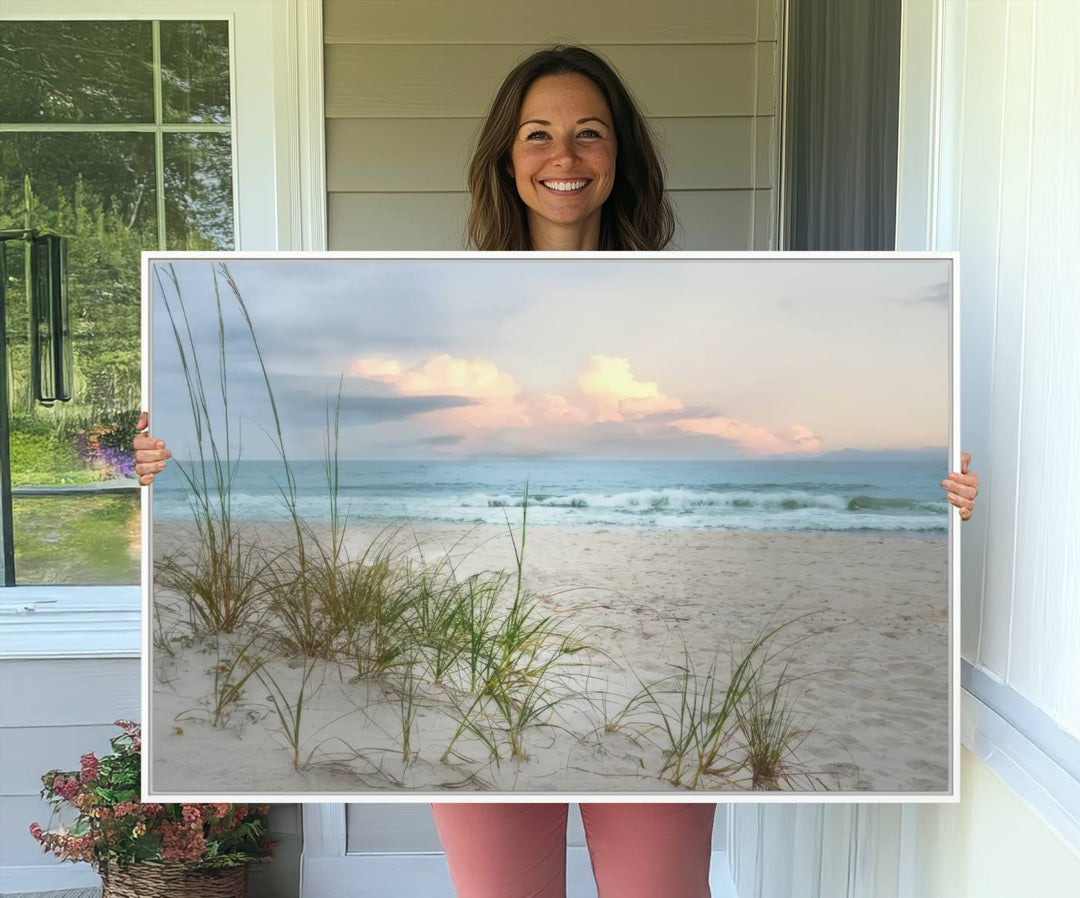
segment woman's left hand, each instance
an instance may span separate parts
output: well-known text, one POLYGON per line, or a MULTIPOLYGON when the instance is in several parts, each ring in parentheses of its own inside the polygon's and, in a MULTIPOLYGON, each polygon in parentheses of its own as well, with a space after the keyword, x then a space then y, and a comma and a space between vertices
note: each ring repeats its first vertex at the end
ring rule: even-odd
POLYGON ((966 521, 970 519, 978 491, 979 479, 977 475, 969 472, 970 453, 962 453, 961 458, 961 473, 950 472, 946 480, 942 481, 941 485, 947 492, 946 499, 958 509, 961 520, 966 521))

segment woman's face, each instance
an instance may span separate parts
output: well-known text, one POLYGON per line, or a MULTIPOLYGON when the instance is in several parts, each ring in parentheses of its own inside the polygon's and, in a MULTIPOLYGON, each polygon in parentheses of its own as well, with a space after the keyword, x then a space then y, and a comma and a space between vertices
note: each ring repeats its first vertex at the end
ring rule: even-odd
POLYGON ((613 187, 617 146, 611 113, 601 91, 589 78, 577 73, 542 76, 531 85, 521 105, 518 128, 511 149, 511 165, 518 192, 528 211, 530 233, 535 244, 539 230, 594 229, 598 236, 601 210, 613 187))

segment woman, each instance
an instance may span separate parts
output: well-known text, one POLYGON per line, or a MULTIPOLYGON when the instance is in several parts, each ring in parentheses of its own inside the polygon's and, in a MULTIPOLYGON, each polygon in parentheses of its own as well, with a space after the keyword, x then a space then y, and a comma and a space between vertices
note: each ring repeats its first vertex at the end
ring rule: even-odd
MULTIPOLYGON (((537 52, 516 67, 500 87, 484 125, 467 177, 472 201, 468 224, 469 245, 478 250, 662 250, 672 241, 675 220, 663 189, 663 172, 641 112, 613 70, 594 53, 579 47, 559 47, 537 52)), ((565 893, 566 804, 437 804, 431 805, 457 893, 462 898, 561 898, 565 893)), ((658 896, 707 897, 714 803, 581 805, 581 810, 600 898, 654 898, 658 896)), ((135 438, 136 471, 143 486, 164 469, 169 453, 162 442, 148 436, 135 438)), ((970 458, 964 453, 962 470, 941 483, 963 520, 969 519, 979 480, 966 469, 970 458)), ((144 413, 138 429, 148 424, 144 413)))

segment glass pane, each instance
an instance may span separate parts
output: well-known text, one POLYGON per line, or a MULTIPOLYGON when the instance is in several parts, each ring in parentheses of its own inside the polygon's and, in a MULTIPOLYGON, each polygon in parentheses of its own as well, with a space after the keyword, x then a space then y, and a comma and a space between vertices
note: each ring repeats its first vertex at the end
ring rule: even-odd
POLYGON ((209 134, 164 134, 166 232, 166 248, 172 250, 228 250, 234 248, 231 135, 213 133, 209 134))
POLYGON ((148 21, 5 21, 0 33, 0 121, 11 123, 153 123, 152 23, 148 21))
POLYGON ((140 513, 138 488, 123 494, 85 495, 15 498, 13 502, 15 556, 18 582, 22 584, 42 583, 80 585, 111 584, 138 584, 140 580, 140 513))
POLYGON ((46 408, 33 402, 30 368, 23 242, 7 242, 7 325, 13 442, 43 427, 51 431, 53 442, 36 448, 70 459, 64 470, 38 463, 33 454, 25 455, 25 468, 13 462, 13 480, 16 484, 93 482, 103 477, 93 445, 77 445, 71 441, 91 427, 119 427, 131 410, 137 410, 140 381, 140 250, 157 248, 153 134, 26 134, 0 133, 0 229, 30 226, 67 236, 68 295, 75 378, 73 401, 46 408))
POLYGON ((138 494, 25 497, 25 489, 134 484, 130 444, 139 407, 140 371, 140 250, 157 248, 153 134, 6 133, 0 135, 0 229, 30 226, 67 237, 67 269, 74 370, 74 399, 45 408, 33 400, 30 366, 24 242, 6 241, 6 321, 10 383, 11 461, 15 516, 16 576, 19 583, 138 583, 138 494))
POLYGON ((230 119, 230 97, 228 23, 223 21, 187 22, 162 21, 160 26, 162 78, 163 121, 167 123, 228 123, 230 119))

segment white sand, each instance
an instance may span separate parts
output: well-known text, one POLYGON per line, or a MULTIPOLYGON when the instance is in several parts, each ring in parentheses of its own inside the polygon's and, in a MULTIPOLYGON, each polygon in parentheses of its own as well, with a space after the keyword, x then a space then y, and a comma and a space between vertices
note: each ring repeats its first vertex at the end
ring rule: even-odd
MULTIPOLYGON (((732 648, 746 647, 765 626, 812 612, 783 631, 781 642, 799 641, 788 654, 791 674, 806 675, 794 696, 799 719, 812 730, 796 751, 798 775, 780 783, 788 790, 942 792, 948 789, 949 739, 947 552, 945 542, 849 535, 706 531, 584 530, 536 526, 529 529, 525 570, 527 585, 544 597, 542 607, 585 634, 586 641, 604 650, 570 657, 576 674, 567 686, 586 697, 568 701, 524 735, 527 760, 493 762, 477 738, 461 738, 447 764, 439 761, 457 726, 447 688, 420 683, 409 765, 402 764, 400 701, 390 680, 349 683, 353 670, 317 661, 309 684, 299 748, 307 769, 296 770, 267 688, 253 678, 226 726, 214 729, 206 720, 218 650, 211 639, 153 654, 151 761, 154 792, 223 794, 293 792, 337 794, 375 789, 491 789, 521 792, 669 792, 677 787, 657 777, 665 763, 663 734, 644 712, 616 732, 604 732, 602 694, 608 694, 608 713, 613 716, 640 687, 669 675, 683 661, 683 644, 702 675, 719 649, 719 671, 727 675, 732 648)), ((515 566, 506 528, 479 527, 452 552, 461 574, 515 566)), ((463 536, 462 528, 428 526, 416 532, 427 561, 437 560, 463 536)), ((304 669, 304 658, 274 660, 266 669, 294 701, 304 669)), ((192 539, 190 526, 155 524, 155 554, 159 557, 192 539)), ((751 783, 745 769, 732 782, 707 775, 698 789, 747 789, 751 783)), ((375 531, 353 527, 348 539, 354 553, 375 531)), ((162 611, 158 623, 172 633, 184 632, 175 618, 162 611)), ((260 527, 262 537, 287 539, 288 527, 260 527)), ((239 637, 221 637, 225 658, 239 637)))

